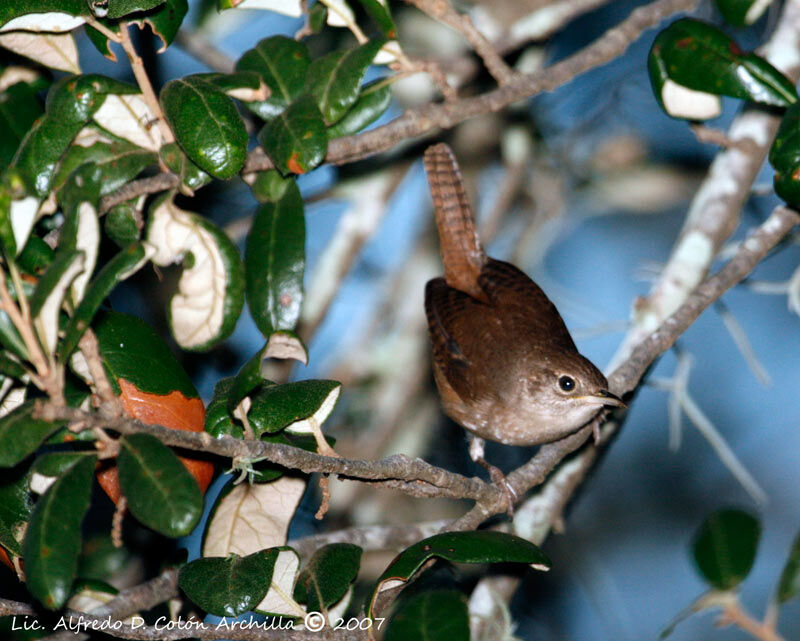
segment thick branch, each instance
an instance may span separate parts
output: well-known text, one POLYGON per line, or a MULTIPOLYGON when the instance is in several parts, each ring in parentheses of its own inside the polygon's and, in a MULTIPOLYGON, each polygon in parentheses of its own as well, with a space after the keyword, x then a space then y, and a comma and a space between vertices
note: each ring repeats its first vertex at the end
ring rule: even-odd
MULTIPOLYGON (((346 164, 389 149, 401 141, 420 136, 441 128, 446 129, 477 115, 498 111, 512 103, 560 87, 582 74, 606 63, 620 55, 646 30, 656 25, 671 14, 692 10, 699 0, 657 0, 651 4, 635 9, 628 18, 604 34, 594 42, 566 59, 536 73, 516 76, 504 86, 481 95, 408 110, 401 116, 388 124, 360 134, 335 139, 329 142, 325 162, 333 164, 346 164)), ((100 213, 135 196, 163 191, 177 185, 177 176, 167 173, 154 177, 129 183, 124 197, 116 190, 102 199, 100 213)), ((250 153, 242 173, 268 170, 275 167, 272 162, 260 148, 250 153)))

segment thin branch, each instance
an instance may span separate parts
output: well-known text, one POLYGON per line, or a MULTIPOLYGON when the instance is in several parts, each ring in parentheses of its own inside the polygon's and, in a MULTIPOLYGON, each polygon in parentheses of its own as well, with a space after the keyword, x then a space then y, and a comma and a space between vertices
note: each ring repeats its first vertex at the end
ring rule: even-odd
POLYGON ((205 432, 198 433, 172 429, 156 424, 148 425, 124 416, 108 417, 82 410, 39 403, 34 414, 46 420, 65 420, 77 423, 73 429, 82 430, 98 427, 108 428, 121 434, 149 433, 170 446, 202 451, 230 458, 249 459, 261 458, 284 467, 310 473, 336 474, 343 477, 379 482, 384 486, 398 489, 415 496, 436 496, 446 498, 459 498, 490 502, 502 499, 500 491, 492 484, 486 483, 476 477, 470 478, 433 466, 420 459, 414 459, 398 454, 375 461, 358 460, 324 456, 283 444, 241 440, 226 436, 215 439, 205 432))
POLYGON ((461 14, 454 9, 448 0, 406 0, 425 13, 460 32, 478 55, 480 56, 489 72, 501 86, 508 84, 516 74, 506 63, 494 47, 475 26, 468 14, 461 14))
POLYGON ((157 119, 164 143, 171 143, 176 140, 165 118, 155 92, 145 69, 144 64, 132 43, 129 32, 130 24, 123 21, 120 26, 119 41, 128 58, 137 83, 142 92, 144 100, 153 116, 157 119))

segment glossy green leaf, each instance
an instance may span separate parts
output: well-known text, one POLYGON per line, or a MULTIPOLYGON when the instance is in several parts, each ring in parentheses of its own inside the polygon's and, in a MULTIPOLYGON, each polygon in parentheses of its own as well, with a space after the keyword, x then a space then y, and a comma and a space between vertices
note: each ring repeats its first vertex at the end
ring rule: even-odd
POLYGON ((258 73, 272 92, 267 100, 247 103, 247 107, 265 120, 271 119, 286 109, 293 101, 301 96, 305 88, 306 74, 310 61, 308 49, 304 43, 285 36, 271 36, 260 41, 256 47, 245 52, 236 64, 237 71, 252 71, 258 73))
POLYGON ((87 456, 95 456, 90 452, 62 451, 58 452, 49 452, 37 457, 30 469, 32 475, 40 475, 46 477, 60 477, 75 464, 87 456))
POLYGON ((228 407, 229 398, 234 384, 234 377, 222 378, 216 383, 211 400, 206 409, 204 430, 216 438, 228 435, 237 438, 243 438, 243 427, 234 421, 232 414, 228 407))
POLYGON ((38 276, 45 272, 47 268, 52 262, 55 256, 53 249, 42 239, 35 235, 31 235, 22 251, 18 256, 16 260, 18 267, 29 274, 38 276))
POLYGON ((327 151, 327 134, 321 114, 314 99, 310 96, 305 96, 295 101, 292 105, 268 122, 258 133, 258 141, 283 175, 290 173, 303 174, 318 166, 323 160, 327 151))
POLYGON ((381 31, 387 38, 392 39, 397 38, 397 30, 395 24, 388 7, 388 1, 385 3, 378 0, 358 0, 368 14, 375 22, 381 31))
POLYGON ((121 447, 118 460, 120 486, 126 498, 129 510, 141 522, 159 533, 172 537, 184 536, 190 533, 199 520, 203 506, 202 495, 196 481, 172 451, 153 436, 142 433, 124 436, 120 440, 121 447))
POLYGON ((266 336, 277 330, 293 329, 298 320, 303 296, 303 279, 305 264, 305 222, 303 201, 296 184, 291 184, 279 201, 262 203, 257 211, 246 239, 245 260, 246 292, 249 309, 258 329, 266 336))
POLYGON ((392 95, 391 89, 385 78, 381 78, 365 85, 362 89, 357 101, 344 116, 344 117, 328 129, 328 135, 330 139, 352 135, 360 131, 376 120, 384 113, 391 103, 392 95))
POLYGON ((9 469, 0 469, 0 545, 15 556, 22 556, 21 542, 23 533, 32 512, 32 503, 28 489, 29 476, 27 466, 19 465, 9 469))
POLYGON ((248 360, 240 369, 232 381, 230 389, 227 392, 227 405, 229 412, 233 412, 244 398, 250 394, 255 389, 263 384, 272 385, 273 383, 265 379, 262 374, 262 362, 265 356, 267 346, 266 344, 252 356, 248 360))
MULTIPOLYGON (((90 13, 88 3, 84 0, 15 0, 11 2, 0 3, 0 26, 4 25, 13 20, 30 14, 49 13, 61 13, 70 16, 82 16, 90 13)), ((66 17, 65 22, 61 26, 62 30, 78 26, 82 21, 75 21, 73 26, 66 17)), ((16 23, 5 28, 25 28, 22 24, 16 23)))
POLYGON ((167 395, 175 389, 188 398, 195 398, 199 396, 190 378, 162 338, 147 323, 133 316, 116 312, 106 312, 101 314, 93 326, 97 338, 102 359, 109 373, 112 384, 121 378, 133 383, 139 390, 160 395, 167 395))
POLYGON ((22 366, 20 362, 16 360, 10 355, 0 351, 0 373, 4 376, 20 379, 27 373, 27 370, 22 366))
POLYGON ((766 10, 772 4, 771 0, 764 1, 762 0, 715 0, 715 4, 726 21, 733 26, 742 27, 748 26, 756 22, 763 14, 766 10))
POLYGON ((337 399, 341 385, 339 382, 330 380, 306 380, 276 385, 267 385, 251 395, 251 407, 247 417, 255 433, 259 436, 265 433, 273 433, 313 416, 321 423, 330 414, 337 399), (321 409, 321 414, 316 416, 321 409))
POLYGON ((439 589, 420 593, 402 602, 389 621, 383 641, 437 641, 443 639, 450 641, 470 641, 469 616, 466 596, 457 590, 439 589))
POLYGON ((140 206, 142 200, 138 197, 115 206, 107 212, 103 220, 103 228, 106 236, 110 238, 117 246, 123 249, 140 238, 143 225, 143 219, 140 206))
POLYGON ((3 134, 0 138, 0 162, 4 167, 9 164, 24 138, 37 118, 43 113, 43 108, 38 99, 35 90, 28 84, 21 81, 0 92, 0 130, 3 134))
POLYGON ((322 30, 327 20, 328 12, 327 6, 321 2, 317 2, 308 10, 308 26, 312 33, 317 34, 322 30))
POLYGON ((692 90, 750 100, 763 104, 787 108, 797 100, 797 94, 793 83, 764 59, 755 54, 743 52, 732 39, 714 26, 694 19, 684 18, 673 23, 657 36, 651 49, 648 63, 656 95, 664 107, 662 74, 678 85, 692 90))
POLYGON ((723 509, 712 514, 704 521, 695 537, 692 547, 693 559, 702 578, 715 588, 722 590, 728 590, 737 586, 749 573, 755 559, 760 533, 760 524, 756 518, 740 510, 732 509, 723 509))
POLYGON ((0 311, 0 345, 22 360, 27 360, 27 349, 22 339, 13 323, 8 316, 5 311, 0 311))
POLYGON ((111 19, 117 19, 128 15, 132 13, 146 11, 156 8, 160 5, 164 4, 165 0, 108 0, 108 10, 107 17, 111 19))
POLYGON ((31 415, 33 408, 33 401, 29 401, 0 419, 0 467, 13 467, 36 450, 43 441, 60 427, 61 423, 45 421, 38 419, 34 419, 31 415))
POLYGON ((51 181, 59 160, 71 141, 99 108, 109 93, 124 94, 139 92, 137 88, 97 74, 76 76, 67 76, 52 86, 47 97, 45 116, 37 121, 22 144, 14 160, 14 166, 18 168, 30 192, 42 198, 49 192, 51 181))
POLYGON ((121 251, 107 263, 103 267, 90 285, 87 291, 73 315, 65 331, 65 336, 59 347, 60 361, 66 362, 102 304, 119 282, 123 281, 138 270, 146 261, 146 255, 145 248, 139 243, 133 243, 126 249, 121 251))
POLYGON ((188 0, 166 0, 166 2, 142 15, 133 17, 133 21, 143 27, 145 23, 149 25, 153 33, 162 40, 162 46, 157 50, 161 54, 172 43, 188 11, 188 0))
MULTIPOLYGON (((12 195, 11 190, 0 181, 0 248, 6 255, 14 257, 18 252, 17 242, 12 221, 12 195)), ((30 225, 32 228, 32 220, 30 225)))
POLYGON ((231 335, 243 308, 245 289, 244 267, 237 248, 226 234, 209 220, 192 212, 182 210, 175 205, 170 193, 155 201, 151 207, 146 242, 155 249, 151 259, 154 264, 164 266, 182 262, 183 270, 178 283, 178 289, 169 302, 169 322, 173 337, 182 348, 200 351, 209 349, 231 335))
POLYGON ((790 205, 797 206, 800 202, 800 104, 795 104, 788 108, 782 119, 775 139, 769 153, 769 160, 775 171, 774 184, 777 194, 790 205))
POLYGON ((169 169, 179 177, 182 185, 193 191, 209 183, 212 179, 210 175, 205 172, 187 157, 187 156, 176 143, 169 143, 162 146, 159 152, 160 158, 169 169))
POLYGON ((161 91, 160 101, 167 119, 171 125, 179 144, 193 162, 206 172, 219 179, 228 179, 237 174, 244 164, 247 156, 247 135, 244 124, 231 99, 199 75, 190 75, 167 83, 161 91))
MULTIPOLYGON (((85 31, 88 38, 100 53, 105 57, 113 61, 117 61, 116 55, 113 49, 111 48, 109 39, 105 34, 94 28, 86 24, 85 31)), ((118 34, 120 29, 118 22, 104 18, 95 17, 95 19, 108 29, 118 34)))
POLYGON ((231 73, 215 73, 199 74, 202 78, 230 97, 245 102, 263 101, 271 95, 271 91, 262 80, 260 74, 254 71, 235 71, 231 73))
POLYGON ((207 612, 217 616, 237 616, 255 608, 265 596, 271 582, 273 571, 279 550, 272 548, 259 551, 244 557, 237 556, 200 558, 182 567, 179 576, 179 586, 193 602, 207 612))
POLYGON ((306 604, 309 611, 324 611, 342 599, 357 576, 360 566, 362 550, 359 546, 348 543, 335 543, 319 548, 298 575, 293 598, 301 603, 306 604))
POLYGON ((358 99, 360 86, 367 69, 385 41, 380 39, 375 39, 353 49, 334 52, 310 63, 305 85, 315 98, 326 124, 330 125, 336 123, 358 99))
POLYGON ((800 534, 795 539, 784 567, 778 584, 777 595, 777 601, 782 604, 788 602, 800 594, 800 534))
POLYGON ((24 539, 23 550, 27 588, 46 608, 57 609, 64 605, 69 595, 76 573, 81 545, 81 523, 89 505, 91 485, 96 461, 95 456, 88 456, 76 463, 54 483, 36 504, 24 539))
POLYGON ((52 188, 61 191, 58 197, 61 203, 84 200, 83 194, 93 187, 100 197, 116 190, 137 176, 143 169, 157 162, 157 157, 154 153, 138 147, 122 139, 118 139, 111 142, 98 142, 88 147, 74 145, 70 147, 61 160, 52 182, 52 188))
POLYGON ((294 178, 290 177, 285 178, 276 170, 269 170, 256 173, 250 186, 252 192, 257 201, 261 203, 266 202, 276 202, 281 199, 294 178))
POLYGON ((371 614, 374 598, 384 582, 389 580, 408 581, 422 566, 429 558, 438 557, 452 562, 467 563, 486 563, 507 562, 526 563, 539 570, 547 570, 551 567, 550 560, 535 544, 516 536, 496 531, 483 530, 467 532, 449 532, 435 535, 418 542, 400 553, 380 576, 376 584, 368 614, 371 614))

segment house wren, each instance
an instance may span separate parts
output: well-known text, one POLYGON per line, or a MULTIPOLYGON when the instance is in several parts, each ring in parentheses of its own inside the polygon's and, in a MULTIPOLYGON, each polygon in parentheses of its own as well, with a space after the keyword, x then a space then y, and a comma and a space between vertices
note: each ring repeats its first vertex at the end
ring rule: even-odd
POLYGON ((588 423, 604 405, 624 407, 623 402, 608 391, 606 377, 587 359, 579 353, 556 307, 529 277, 513 265, 487 257, 481 246, 456 159, 447 144, 436 144, 425 151, 424 162, 431 190, 446 277, 429 280, 425 289, 425 306, 433 352, 434 374, 445 413, 471 433, 470 455, 489 470, 495 482, 504 479, 501 472, 483 460, 483 439, 516 446, 536 445, 560 439, 588 423))

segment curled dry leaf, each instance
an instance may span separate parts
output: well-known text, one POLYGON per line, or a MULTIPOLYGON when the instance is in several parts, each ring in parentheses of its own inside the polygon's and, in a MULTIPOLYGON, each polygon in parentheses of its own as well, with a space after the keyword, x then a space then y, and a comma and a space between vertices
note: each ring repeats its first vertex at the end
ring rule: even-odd
POLYGON ((230 335, 244 303, 244 274, 238 251, 224 232, 200 216, 177 207, 170 198, 166 197, 156 202, 151 211, 147 240, 156 250, 151 262, 163 266, 173 264, 191 255, 190 266, 185 266, 178 285, 178 292, 171 298, 169 312, 171 330, 178 344, 185 349, 205 349, 230 335))

